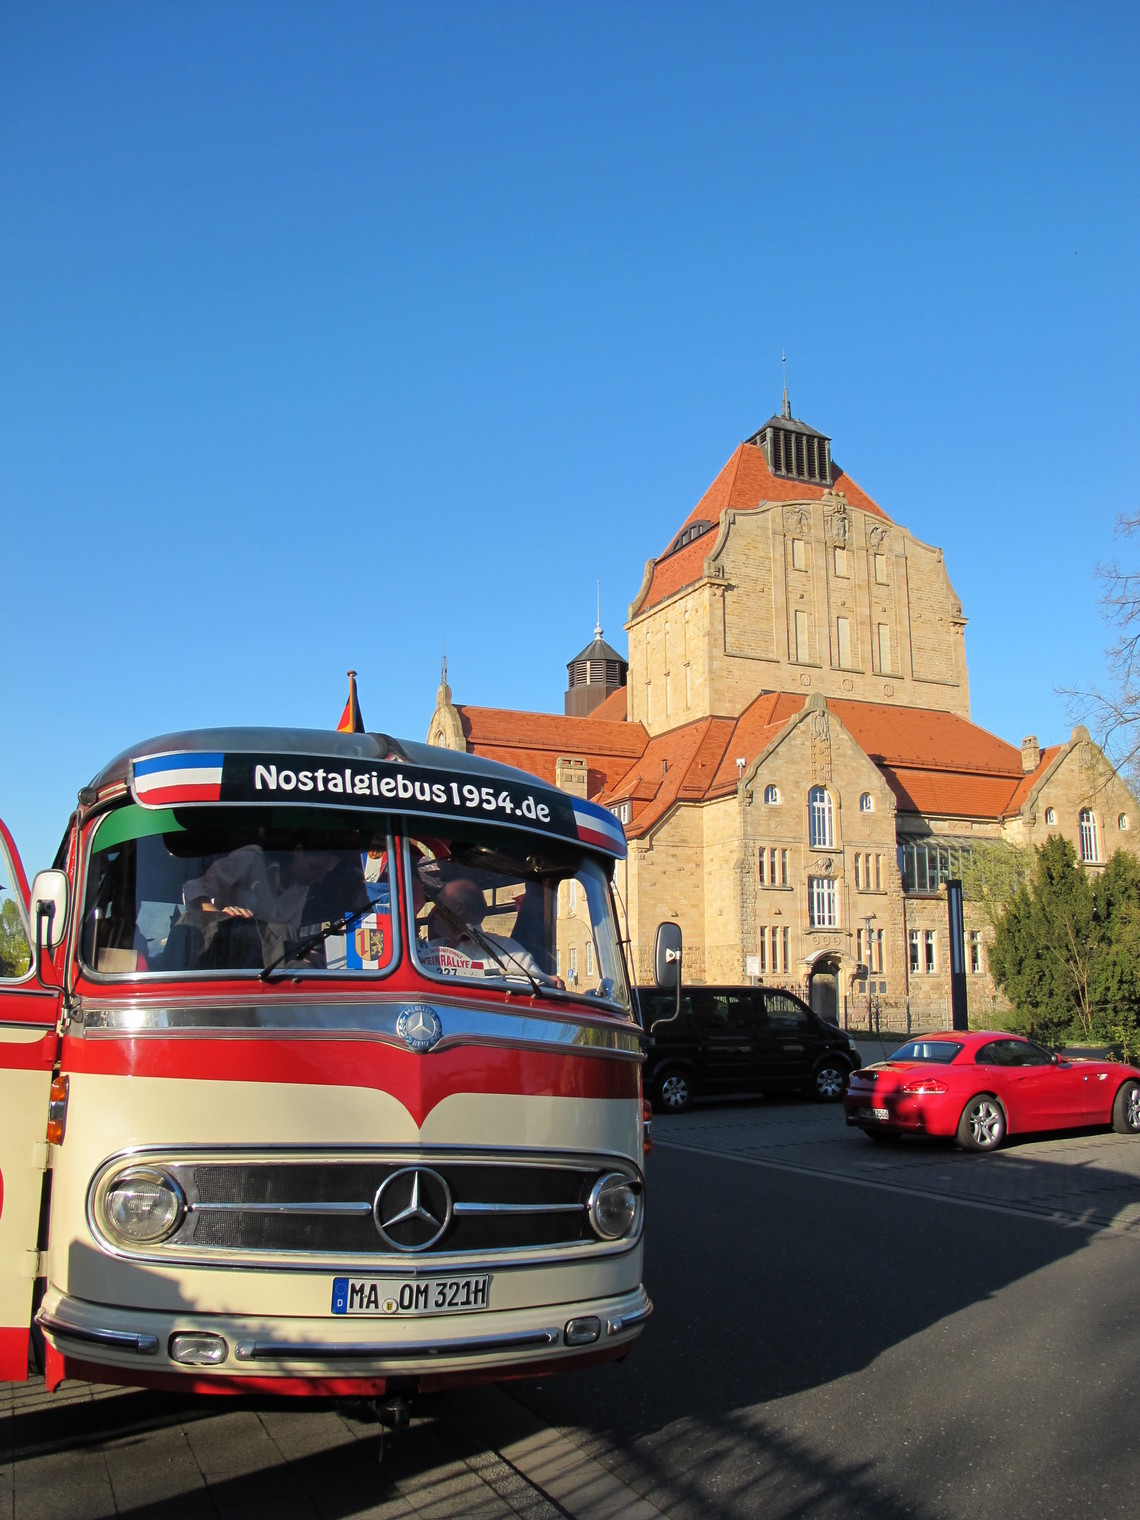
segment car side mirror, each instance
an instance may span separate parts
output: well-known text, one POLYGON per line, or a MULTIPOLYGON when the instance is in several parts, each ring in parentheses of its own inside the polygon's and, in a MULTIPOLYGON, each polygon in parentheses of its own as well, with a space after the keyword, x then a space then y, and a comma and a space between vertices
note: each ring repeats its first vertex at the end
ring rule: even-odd
POLYGON ((34 878, 31 894, 31 908, 37 951, 54 951, 64 940, 66 932, 69 886, 67 875, 62 870, 50 869, 41 871, 34 878))

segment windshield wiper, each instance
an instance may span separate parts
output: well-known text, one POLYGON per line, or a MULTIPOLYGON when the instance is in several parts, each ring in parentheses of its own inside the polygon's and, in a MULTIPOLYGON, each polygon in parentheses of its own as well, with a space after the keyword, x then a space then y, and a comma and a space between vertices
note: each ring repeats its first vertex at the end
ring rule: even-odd
POLYGON ((312 933, 293 945, 289 945, 259 973, 259 980, 269 982, 272 973, 286 961, 299 958, 323 943, 331 936, 345 931, 351 925, 373 910, 373 904, 367 903, 361 907, 349 911, 312 933))
POLYGON ((535 995, 542 994, 543 986, 527 966, 509 951, 500 948, 484 930, 469 923, 445 904, 433 899, 432 911, 439 913, 442 918, 464 937, 469 938, 492 957, 504 974, 505 979, 510 980, 511 970, 507 963, 507 958, 517 967, 530 984, 535 995))

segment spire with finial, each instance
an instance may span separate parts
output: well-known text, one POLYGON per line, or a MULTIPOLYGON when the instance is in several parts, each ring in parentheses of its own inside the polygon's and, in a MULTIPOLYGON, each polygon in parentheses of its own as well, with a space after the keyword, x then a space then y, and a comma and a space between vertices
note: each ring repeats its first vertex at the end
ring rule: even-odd
POLYGON ((446 648, 444 643, 442 656, 441 673, 441 679, 437 694, 437 705, 443 705, 450 704, 452 695, 448 680, 446 648))
POLYGON ((792 415, 790 409, 790 405, 786 381, 786 355, 782 349, 781 364, 782 364, 783 384, 783 395, 781 416, 785 419, 790 420, 792 415))
POLYGON ((596 583, 597 595, 597 618, 594 633, 595 639, 601 639, 603 635, 603 630, 600 617, 600 580, 596 583))

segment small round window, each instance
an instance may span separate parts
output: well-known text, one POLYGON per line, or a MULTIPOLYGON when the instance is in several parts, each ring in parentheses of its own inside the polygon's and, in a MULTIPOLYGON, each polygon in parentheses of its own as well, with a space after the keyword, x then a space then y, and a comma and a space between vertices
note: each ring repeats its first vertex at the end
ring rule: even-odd
POLYGON ((765 804, 778 804, 779 800, 779 794, 776 786, 771 784, 765 787, 764 796, 764 800, 765 804))
POLYGON ((859 804, 859 808, 861 812, 866 813, 873 811, 873 799, 870 793, 866 792, 860 795, 859 804))

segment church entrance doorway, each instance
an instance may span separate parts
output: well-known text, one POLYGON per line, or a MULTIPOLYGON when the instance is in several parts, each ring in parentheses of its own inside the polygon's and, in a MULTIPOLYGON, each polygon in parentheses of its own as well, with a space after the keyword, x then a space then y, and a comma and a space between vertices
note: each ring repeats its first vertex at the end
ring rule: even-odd
POLYGON ((813 1011, 822 1019, 835 1025, 839 1025, 839 962, 837 957, 823 956, 818 959, 812 969, 810 985, 810 1001, 813 1011))

